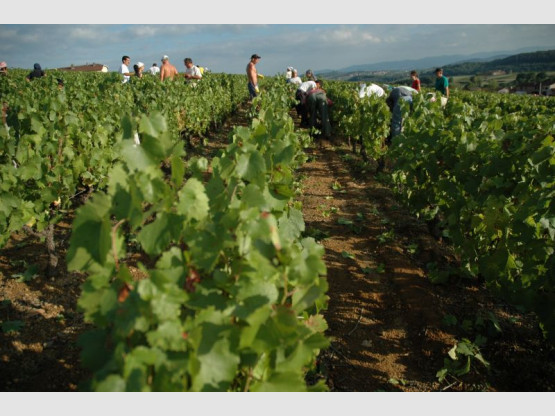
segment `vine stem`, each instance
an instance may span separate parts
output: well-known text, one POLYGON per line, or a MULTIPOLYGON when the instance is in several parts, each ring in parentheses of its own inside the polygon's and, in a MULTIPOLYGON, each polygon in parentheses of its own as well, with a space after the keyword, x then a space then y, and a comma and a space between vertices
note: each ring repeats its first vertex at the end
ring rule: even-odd
POLYGON ((249 369, 249 371, 245 385, 244 392, 248 392, 250 387, 250 383, 253 378, 253 370, 251 366, 249 369))
POLYGON ((111 231, 112 249, 115 262, 116 272, 119 272, 119 262, 117 254, 116 239, 116 234, 117 230, 125 221, 125 219, 122 219, 113 226, 111 231))
POLYGON ((356 330, 358 326, 361 321, 364 310, 363 308, 360 308, 359 315, 358 319, 354 327, 347 335, 348 336, 349 336, 356 330))

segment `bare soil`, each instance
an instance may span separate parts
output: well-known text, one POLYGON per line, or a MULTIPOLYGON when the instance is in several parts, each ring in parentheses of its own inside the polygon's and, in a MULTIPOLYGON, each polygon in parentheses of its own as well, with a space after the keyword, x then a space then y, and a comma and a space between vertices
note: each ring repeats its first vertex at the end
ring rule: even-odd
MULTIPOLYGON (((369 392, 387 391, 553 391, 555 382, 555 349, 543 340, 538 324, 533 315, 520 312, 490 295, 481 282, 452 279, 446 285, 433 285, 429 278, 429 264, 434 263, 439 270, 457 264, 457 258, 449 246, 431 235, 426 224, 420 222, 398 203, 392 191, 375 178, 375 166, 363 162, 343 140, 340 144, 318 142, 308 151, 310 158, 298 174, 303 188, 301 199, 308 235, 315 236, 326 249, 325 260, 328 269, 329 307, 324 313, 329 326, 327 333, 332 340, 331 346, 320 354, 316 371, 309 374, 309 381, 324 379, 331 391, 369 392), (470 373, 459 376, 449 376, 440 384, 436 375, 454 344, 464 338, 474 341, 478 335, 488 339, 480 351, 490 365, 490 370, 477 361, 472 361, 470 373), (478 318, 482 318, 483 325, 476 324, 478 318)), ((53 277, 46 277, 48 257, 44 243, 35 237, 15 233, 9 244, 0 251, 0 322, 19 321, 24 325, 15 331, 0 332, 0 391, 76 391, 88 374, 81 367, 77 339, 88 327, 76 305, 84 275, 67 272, 64 259, 71 231, 71 211, 55 229, 60 261, 53 277), (36 275, 23 276, 31 265, 36 265, 36 275)), ((228 141, 230 129, 235 125, 247 125, 246 111, 243 107, 223 126, 205 140, 191 139, 191 146, 197 153, 210 157, 228 141)))

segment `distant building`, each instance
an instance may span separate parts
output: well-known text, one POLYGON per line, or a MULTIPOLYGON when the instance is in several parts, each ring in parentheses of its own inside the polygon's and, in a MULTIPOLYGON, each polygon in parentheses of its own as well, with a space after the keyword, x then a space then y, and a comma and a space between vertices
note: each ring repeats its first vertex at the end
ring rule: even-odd
POLYGON ((90 72, 104 72, 104 73, 108 72, 108 68, 106 65, 93 63, 94 64, 89 64, 77 66, 73 65, 69 67, 59 68, 57 69, 64 71, 69 71, 90 72))
POLYGON ((504 89, 500 89, 498 92, 498 93, 503 94, 509 94, 510 90, 507 88, 502 88, 504 89))
POLYGON ((496 71, 492 71, 491 74, 492 76, 505 75, 507 74, 507 72, 503 70, 494 70, 496 71))

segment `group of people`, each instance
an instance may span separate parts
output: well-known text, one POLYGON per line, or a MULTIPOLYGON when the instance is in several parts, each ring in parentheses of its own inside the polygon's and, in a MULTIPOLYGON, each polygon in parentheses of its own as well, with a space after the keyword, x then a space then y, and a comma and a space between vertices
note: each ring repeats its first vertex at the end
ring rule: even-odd
MULTIPOLYGON (((35 63, 32 71, 26 76, 26 81, 30 81, 34 79, 39 78, 46 76, 46 72, 42 69, 40 64, 39 63, 35 63)), ((6 62, 2 61, 1 63, 0 61, 0 76, 4 76, 7 75, 8 71, 8 67, 6 62)))
MULTIPOLYGON (((298 76, 298 70, 292 67, 287 67, 286 74, 286 82, 289 83, 299 86, 301 85, 303 81, 302 81, 301 77, 298 76)), ((311 70, 307 70, 307 74, 312 72, 311 70)))
MULTIPOLYGON (((297 86, 295 97, 297 101, 296 110, 301 119, 301 126, 311 128, 315 127, 320 130, 324 138, 329 139, 331 135, 331 125, 329 119, 329 107, 333 105, 323 88, 323 81, 315 77, 313 71, 309 69, 305 73, 305 82, 298 75, 298 71, 293 67, 287 67, 285 78, 287 82, 297 86)), ((391 139, 401 133, 402 126, 401 101, 407 101, 412 107, 413 95, 421 92, 421 86, 417 71, 411 71, 410 75, 412 80, 412 87, 400 86, 390 89, 386 102, 392 114, 390 135, 385 143, 391 143, 391 139)), ((249 95, 251 100, 260 94, 258 79, 264 76, 258 73, 256 67, 261 58, 258 54, 253 54, 246 68, 249 95)), ((177 69, 169 60, 168 56, 164 55, 161 60, 162 64, 160 68, 154 62, 148 71, 151 75, 159 76, 162 81, 175 78, 179 74, 177 69)), ((123 76, 123 83, 128 83, 132 76, 139 78, 143 76, 145 65, 141 62, 137 62, 133 67, 133 72, 129 71, 130 56, 123 55, 120 72, 123 76)), ((443 68, 436 68, 435 73, 435 90, 441 94, 441 105, 445 106, 449 96, 449 81, 443 74, 443 68)), ((203 68, 194 64, 192 58, 184 58, 185 70, 183 75, 186 80, 200 80, 203 76, 203 68)), ((378 97, 386 96, 384 88, 372 83, 370 85, 360 84, 359 97, 374 95, 378 97)), ((29 81, 46 76, 39 63, 35 63, 33 70, 25 77, 29 81)), ((0 62, 0 75, 6 75, 8 70, 6 62, 0 62)), ((63 88, 63 80, 58 79, 59 88, 63 88)), ((436 96, 432 93, 429 99, 434 102, 436 96)))
MULTIPOLYGON (((333 103, 328 99, 325 91, 322 87, 324 81, 316 79, 311 69, 306 71, 306 81, 303 82, 296 69, 292 67, 288 67, 286 73, 286 82, 291 83, 298 86, 295 97, 299 103, 296 106, 297 113, 301 118, 301 126, 310 128, 314 127, 318 128, 326 139, 330 139, 331 135, 331 127, 328 109, 333 103)), ((261 58, 258 54, 253 54, 246 68, 246 72, 248 80, 248 89, 251 100, 258 96, 260 92, 258 84, 258 79, 264 77, 257 72, 256 66, 261 58)))
MULTIPOLYGON (((390 134, 385 143, 390 144, 392 138, 400 134, 402 129, 402 123, 401 102, 406 100, 412 108, 413 96, 421 91, 421 85, 417 71, 412 70, 410 74, 412 81, 411 87, 405 86, 399 86, 391 89, 386 99, 386 103, 392 113, 390 134)), ((437 68, 434 72, 436 77, 435 84, 435 90, 441 94, 441 105, 445 106, 449 97, 449 83, 447 77, 443 76, 443 68, 437 68)), ((380 97, 385 96, 385 90, 376 84, 365 85, 367 84, 361 84, 359 92, 359 97, 374 95, 380 97)), ((434 93, 430 93, 429 100, 435 102, 436 98, 434 93)))
POLYGON ((334 104, 327 96, 326 92, 323 88, 323 80, 315 78, 311 70, 307 71, 307 80, 298 85, 295 95, 297 101, 296 110, 301 119, 301 127, 315 128, 319 129, 326 140, 329 140, 331 136, 331 126, 329 118, 329 108, 334 104))
MULTIPOLYGON (((164 55, 161 60, 162 64, 159 68, 155 62, 148 70, 148 73, 155 76, 159 76, 161 81, 168 79, 173 79, 180 74, 174 64, 171 64, 168 56, 164 55)), ((132 76, 139 78, 143 77, 145 66, 143 62, 137 62, 133 67, 133 72, 130 71, 129 67, 131 60, 129 56, 125 55, 122 58, 122 62, 119 73, 123 75, 123 83, 128 83, 132 76)), ((185 58, 184 60, 185 70, 183 75, 186 80, 200 80, 203 76, 204 70, 205 69, 194 64, 192 58, 185 58)))
MULTIPOLYGON (((286 82, 297 85, 295 96, 297 101, 296 110, 301 119, 301 126, 310 128, 315 127, 320 129, 324 138, 329 139, 331 135, 331 127, 329 119, 329 107, 334 104, 327 96, 323 86, 323 81, 316 78, 310 69, 305 72, 306 82, 298 76, 298 71, 293 67, 287 67, 285 74, 286 82)), ((406 101, 412 106, 412 100, 413 94, 418 94, 421 90, 421 85, 417 71, 413 70, 410 74, 412 81, 411 87, 403 86, 391 88, 386 98, 386 102, 392 114, 390 134, 386 141, 387 145, 391 143, 391 139, 401 133, 402 125, 401 101, 406 101)), ((253 54, 247 66, 248 87, 251 99, 259 95, 258 79, 261 75, 256 72, 256 64, 262 59, 259 55, 253 54)), ((435 88, 441 95, 441 104, 445 107, 449 94, 449 81, 443 74, 443 68, 436 68, 435 73, 436 77, 435 88)), ((362 84, 359 91, 359 97, 374 95, 379 97, 386 96, 385 90, 372 82, 370 85, 362 84)), ((435 95, 431 94, 430 100, 435 102, 435 95)))

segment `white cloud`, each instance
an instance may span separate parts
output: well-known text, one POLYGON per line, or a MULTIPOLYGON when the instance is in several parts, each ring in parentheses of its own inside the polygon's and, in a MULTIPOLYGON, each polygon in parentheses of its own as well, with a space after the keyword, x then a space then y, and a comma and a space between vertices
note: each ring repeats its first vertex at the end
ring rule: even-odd
POLYGON ((100 33, 97 29, 90 27, 77 27, 71 28, 68 34, 69 39, 82 40, 94 40, 98 39, 100 33))

